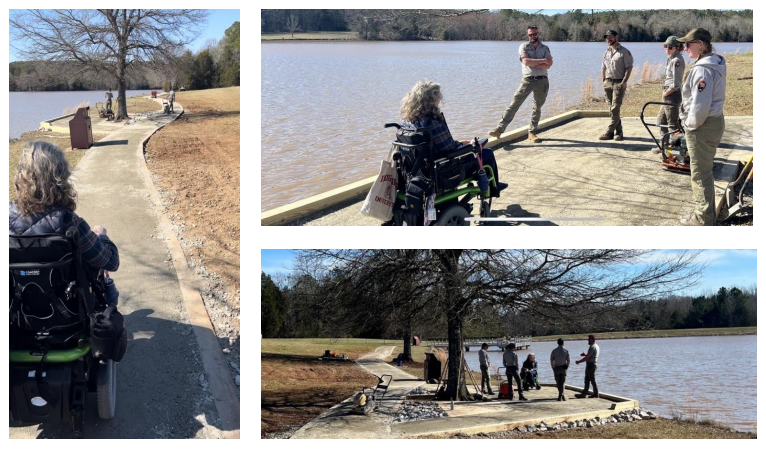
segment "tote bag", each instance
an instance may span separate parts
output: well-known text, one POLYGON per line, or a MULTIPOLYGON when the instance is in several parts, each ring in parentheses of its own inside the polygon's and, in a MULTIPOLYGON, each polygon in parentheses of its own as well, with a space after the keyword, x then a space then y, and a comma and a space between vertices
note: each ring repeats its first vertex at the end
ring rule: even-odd
POLYGON ((362 214, 383 221, 388 221, 392 219, 396 193, 397 176, 395 165, 392 158, 394 148, 392 148, 387 157, 381 161, 381 166, 380 171, 367 196, 361 210, 362 214))

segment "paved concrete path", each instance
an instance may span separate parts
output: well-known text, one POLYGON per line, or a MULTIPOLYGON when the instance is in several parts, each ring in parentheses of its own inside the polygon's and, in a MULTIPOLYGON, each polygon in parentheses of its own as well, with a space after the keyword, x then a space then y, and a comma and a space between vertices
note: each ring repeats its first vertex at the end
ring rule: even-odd
MULTIPOLYGON (((130 338, 125 359, 118 365, 118 397, 116 418, 108 421, 100 420, 95 409, 95 396, 89 399, 85 431, 85 438, 219 438, 223 436, 218 412, 201 359, 200 351, 193 328, 189 322, 176 271, 164 236, 159 227, 160 219, 150 199, 153 188, 143 173, 143 140, 177 116, 156 113, 123 127, 95 144, 79 163, 73 176, 79 197, 77 211, 91 226, 102 225, 119 248, 121 262, 120 269, 112 275, 120 292, 119 309, 125 317, 130 338)), ((65 438, 69 436, 69 426, 38 425, 24 427, 11 423, 10 438, 65 438)))
MULTIPOLYGON (((537 133, 543 141, 540 145, 524 142, 512 143, 495 150, 501 180, 510 185, 492 205, 492 217, 599 218, 601 222, 569 221, 518 222, 493 222, 494 225, 677 225, 679 219, 688 216, 693 208, 689 175, 671 172, 662 168, 658 156, 650 152, 655 145, 638 118, 623 118, 625 141, 597 141, 609 121, 605 118, 584 118, 537 133)), ((721 196, 733 169, 734 161, 747 158, 753 150, 753 117, 727 117, 725 134, 716 155, 714 173, 717 183, 717 194, 721 196)), ((379 225, 379 221, 361 215, 362 200, 352 204, 319 213, 295 223, 306 225, 379 225)), ((477 205, 473 214, 478 215, 477 205)))
POLYGON ((557 402, 558 391, 553 385, 543 385, 542 389, 524 392, 529 401, 494 400, 486 402, 454 402, 454 410, 448 401, 438 402, 447 413, 447 417, 406 422, 393 422, 394 418, 401 408, 407 394, 417 387, 436 388, 385 362, 395 347, 379 347, 376 351, 362 357, 357 361, 364 369, 377 376, 390 373, 394 378, 383 400, 379 403, 378 410, 368 416, 352 415, 353 397, 332 408, 295 432, 291 438, 300 439, 333 439, 344 438, 361 439, 408 438, 422 436, 433 436, 463 433, 467 434, 508 430, 530 424, 549 423, 606 417, 622 410, 638 407, 638 401, 605 395, 598 399, 575 399, 574 394, 581 392, 580 388, 566 385, 568 402, 557 402))

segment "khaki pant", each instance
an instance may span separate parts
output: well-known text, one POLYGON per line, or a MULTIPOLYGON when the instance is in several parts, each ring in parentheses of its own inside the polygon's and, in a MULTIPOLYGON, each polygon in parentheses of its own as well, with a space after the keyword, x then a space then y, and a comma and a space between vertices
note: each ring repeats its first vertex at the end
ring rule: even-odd
POLYGON ((714 159, 717 148, 725 129, 725 123, 724 116, 718 117, 708 117, 700 127, 686 132, 686 140, 690 159, 692 196, 695 203, 695 208, 692 219, 703 225, 715 225, 716 221, 714 180, 713 173, 714 159))
MULTIPOLYGON (((679 113, 682 96, 680 91, 677 91, 667 97, 663 96, 661 102, 672 103, 680 106, 661 106, 657 118, 657 125, 661 126, 666 125, 670 125, 670 129, 680 129, 679 113)), ((668 127, 662 127, 661 131, 663 135, 663 144, 665 141, 664 134, 669 132, 668 127)))
POLYGON ((606 98, 610 111, 610 117, 611 121, 606 133, 609 134, 622 134, 623 130, 620 115, 620 111, 623 100, 625 88, 623 89, 620 81, 613 81, 607 79, 603 82, 603 86, 606 98))
POLYGON ((532 80, 523 77, 521 84, 514 95, 511 103, 505 111, 497 127, 502 131, 504 131, 528 96, 533 93, 534 102, 531 122, 529 128, 529 132, 536 132, 541 115, 541 110, 546 100, 549 89, 549 82, 547 78, 532 80))
POLYGON ((492 387, 491 387, 489 370, 488 366, 480 366, 481 370, 481 389, 483 393, 485 390, 485 382, 487 387, 486 392, 492 395, 492 387))

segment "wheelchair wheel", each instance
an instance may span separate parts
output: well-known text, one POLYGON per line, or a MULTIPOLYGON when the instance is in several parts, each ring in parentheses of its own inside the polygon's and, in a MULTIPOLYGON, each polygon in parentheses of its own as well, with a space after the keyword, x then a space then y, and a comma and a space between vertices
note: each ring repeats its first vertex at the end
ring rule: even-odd
POLYGON ((96 378, 97 390, 97 401, 99 418, 107 420, 112 419, 115 415, 116 408, 117 386, 117 364, 112 360, 98 362, 96 378))
POLYGON ((469 216, 468 211, 462 206, 458 204, 450 206, 443 211, 442 212, 434 225, 439 226, 470 226, 469 222, 464 220, 469 216))

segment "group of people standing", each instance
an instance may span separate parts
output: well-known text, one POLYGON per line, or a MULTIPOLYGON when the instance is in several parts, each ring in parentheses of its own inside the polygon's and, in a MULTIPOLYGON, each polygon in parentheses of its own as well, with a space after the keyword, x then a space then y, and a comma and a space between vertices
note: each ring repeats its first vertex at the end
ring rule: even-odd
MULTIPOLYGON (((713 160, 724 131, 723 108, 726 84, 726 66, 724 58, 714 53, 710 32, 697 27, 682 37, 669 36, 663 45, 667 56, 661 101, 673 104, 662 107, 657 120, 657 125, 667 125, 667 132, 684 127, 689 156, 695 210, 690 217, 681 220, 681 225, 715 225, 715 200, 713 170, 713 160), (684 78, 685 62, 682 53, 685 46, 690 58, 697 61, 684 78)), ((518 55, 522 70, 521 83, 496 127, 488 132, 489 136, 499 138, 514 118, 519 109, 529 96, 533 95, 532 115, 528 133, 529 141, 535 143, 543 142, 537 135, 542 109, 549 91, 548 69, 553 66, 553 58, 549 47, 540 41, 540 29, 533 25, 527 28, 527 41, 519 46, 518 55)), ((634 64, 632 53, 619 43, 619 32, 609 29, 603 36, 608 46, 603 56, 601 67, 601 79, 610 114, 610 123, 598 139, 621 141, 624 135, 620 112, 634 64)), ((453 140, 439 107, 442 97, 439 84, 428 81, 419 81, 402 101, 402 115, 405 122, 430 129, 435 137, 433 147, 438 157, 468 142, 453 140)), ((489 161, 497 177, 496 163, 491 149, 484 147, 484 162, 489 161)), ((491 194, 495 197, 507 185, 501 182, 501 187, 491 194)))
MULTIPOLYGON (((508 381, 508 394, 510 400, 514 400, 513 383, 516 382, 520 401, 529 400, 524 396, 523 392, 532 388, 540 389, 538 378, 538 368, 534 352, 530 353, 520 367, 514 343, 506 345, 506 350, 503 355, 503 363, 508 381)), ((589 398, 599 398, 599 392, 596 380, 596 374, 600 350, 594 335, 588 335, 588 351, 581 354, 581 359, 574 362, 578 365, 585 362, 585 379, 583 392, 575 395, 576 398, 585 398, 588 394, 592 383, 593 390, 589 398)), ((551 352, 550 361, 558 391, 557 401, 567 401, 564 391, 567 374, 570 364, 570 358, 569 351, 564 348, 564 339, 558 339, 556 348, 551 352)), ((481 389, 483 394, 494 395, 491 384, 490 377, 491 363, 488 352, 489 344, 483 343, 479 355, 481 374, 481 389)))

